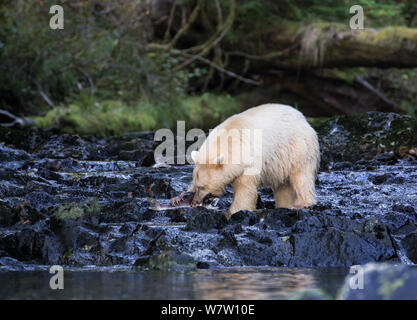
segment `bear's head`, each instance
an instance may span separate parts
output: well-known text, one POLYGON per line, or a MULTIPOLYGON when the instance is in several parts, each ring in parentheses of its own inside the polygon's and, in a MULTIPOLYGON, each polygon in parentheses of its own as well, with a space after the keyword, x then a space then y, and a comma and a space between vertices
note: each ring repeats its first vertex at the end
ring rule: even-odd
POLYGON ((200 204, 206 196, 211 195, 218 197, 222 194, 225 187, 230 182, 228 178, 228 165, 223 163, 224 159, 224 155, 215 156, 214 159, 205 159, 208 161, 203 161, 199 155, 199 151, 193 151, 190 156, 195 164, 193 175, 193 185, 195 194, 192 203, 193 205, 200 204))

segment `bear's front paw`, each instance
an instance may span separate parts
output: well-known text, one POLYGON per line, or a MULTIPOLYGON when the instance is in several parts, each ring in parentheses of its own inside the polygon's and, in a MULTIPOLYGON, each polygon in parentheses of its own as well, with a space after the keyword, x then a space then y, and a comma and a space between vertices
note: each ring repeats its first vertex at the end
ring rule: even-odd
POLYGON ((183 201, 184 192, 183 192, 178 196, 170 199, 170 204, 173 206, 178 206, 181 202, 182 201, 183 201))

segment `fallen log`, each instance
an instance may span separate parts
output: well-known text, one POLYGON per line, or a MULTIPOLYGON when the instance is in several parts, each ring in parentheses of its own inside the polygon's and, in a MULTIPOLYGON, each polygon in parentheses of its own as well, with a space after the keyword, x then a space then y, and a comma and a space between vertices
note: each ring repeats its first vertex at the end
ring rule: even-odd
POLYGON ((256 46, 251 45, 251 39, 234 43, 232 47, 225 42, 225 47, 230 47, 230 56, 239 56, 252 61, 251 70, 256 70, 268 68, 293 69, 363 67, 393 68, 391 67, 408 68, 417 67, 417 29, 402 27, 388 27, 380 29, 374 29, 352 30, 347 26, 335 23, 314 23, 306 25, 291 23, 272 26, 261 34, 256 35, 257 39, 252 39, 257 43, 262 42, 256 46))

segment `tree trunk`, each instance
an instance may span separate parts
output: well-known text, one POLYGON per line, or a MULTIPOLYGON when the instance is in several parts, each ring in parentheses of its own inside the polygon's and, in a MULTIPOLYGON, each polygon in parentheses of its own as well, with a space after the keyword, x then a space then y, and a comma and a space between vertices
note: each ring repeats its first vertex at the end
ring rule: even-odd
POLYGON ((267 68, 294 69, 360 67, 369 67, 388 68, 393 67, 406 68, 417 67, 417 29, 402 27, 389 27, 378 30, 374 29, 352 30, 343 25, 331 23, 317 23, 299 26, 292 23, 274 26, 257 36, 257 44, 261 41, 261 45, 253 47, 250 40, 243 41, 230 45, 232 55, 245 57, 253 61, 251 69, 267 68))

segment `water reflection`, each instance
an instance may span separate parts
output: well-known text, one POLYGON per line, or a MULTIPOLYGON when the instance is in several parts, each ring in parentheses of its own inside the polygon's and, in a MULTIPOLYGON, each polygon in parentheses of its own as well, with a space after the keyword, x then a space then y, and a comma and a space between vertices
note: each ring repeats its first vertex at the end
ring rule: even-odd
POLYGON ((284 268, 234 268, 232 269, 202 270, 183 272, 131 271, 133 270, 109 272, 109 270, 101 271, 66 271, 64 275, 64 290, 52 290, 48 287, 51 275, 46 271, 0 272, 0 299, 284 299, 291 293, 302 290, 319 289, 325 291, 327 295, 334 297, 342 283, 347 271, 342 269, 306 269, 284 268))

